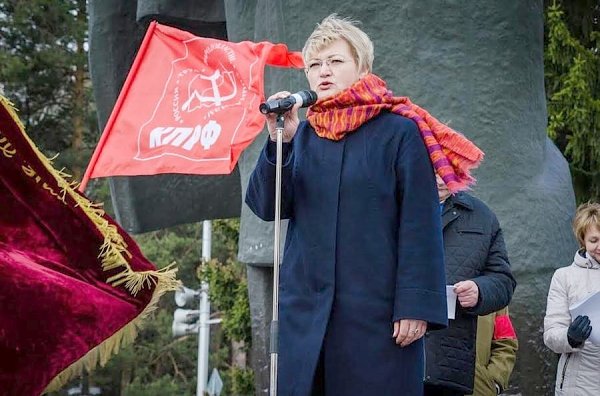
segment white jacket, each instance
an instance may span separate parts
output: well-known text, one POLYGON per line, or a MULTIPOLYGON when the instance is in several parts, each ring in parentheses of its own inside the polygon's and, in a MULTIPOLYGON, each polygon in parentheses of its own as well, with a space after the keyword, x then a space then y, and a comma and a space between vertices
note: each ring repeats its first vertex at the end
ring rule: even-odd
MULTIPOLYGON (((552 279, 548 295, 546 313, 544 320, 544 344, 553 351, 561 354, 557 369, 555 395, 560 396, 600 396, 600 346, 593 345, 588 339, 580 348, 572 348, 567 341, 567 335, 568 327, 575 318, 571 318, 569 307, 595 292, 600 291, 600 264, 590 257, 582 257, 583 253, 577 252, 572 265, 556 270, 552 279)), ((600 326, 600 323, 591 325, 600 326)))

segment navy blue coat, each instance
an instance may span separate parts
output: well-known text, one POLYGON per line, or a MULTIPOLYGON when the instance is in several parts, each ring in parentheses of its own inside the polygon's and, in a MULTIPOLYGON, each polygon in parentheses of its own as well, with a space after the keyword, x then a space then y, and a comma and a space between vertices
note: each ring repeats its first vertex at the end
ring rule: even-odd
MULTIPOLYGON (((306 121, 301 123, 292 142, 285 145, 282 175, 282 218, 290 218, 280 274, 280 319, 278 391, 280 395, 310 395, 316 367, 322 352, 326 395, 421 395, 424 372, 424 349, 422 339, 404 348, 397 346, 392 338, 393 321, 401 319, 418 319, 428 321, 430 329, 447 326, 442 234, 434 172, 421 137, 413 121, 398 115, 384 112, 338 142, 320 138, 306 121)), ((275 143, 267 142, 248 184, 246 202, 256 215, 267 221, 274 220, 275 170, 275 143)))

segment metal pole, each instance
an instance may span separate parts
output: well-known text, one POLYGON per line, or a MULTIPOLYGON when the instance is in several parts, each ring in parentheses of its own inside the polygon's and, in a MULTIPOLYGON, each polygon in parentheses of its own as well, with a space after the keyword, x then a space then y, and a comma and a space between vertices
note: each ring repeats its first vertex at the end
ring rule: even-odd
POLYGON ((89 375, 87 370, 82 371, 81 382, 81 391, 80 395, 83 396, 88 396, 90 395, 89 384, 89 375))
MULTIPOLYGON (((202 282, 200 293, 199 318, 198 324, 199 328, 198 333, 198 362, 197 385, 197 396, 204 396, 208 380, 208 365, 209 351, 210 325, 209 321, 210 317, 210 302, 208 294, 208 283, 202 282)), ((202 245, 202 259, 204 263, 211 259, 211 251, 212 229, 210 220, 203 220, 202 245)))
POLYGON ((280 252, 281 213, 282 152, 284 117, 281 113, 277 116, 276 139, 277 148, 276 153, 275 207, 274 240, 274 255, 273 278, 273 307, 271 327, 270 331, 271 335, 270 340, 271 364, 270 371, 270 396, 277 396, 277 390, 278 349, 278 302, 279 280, 280 252))

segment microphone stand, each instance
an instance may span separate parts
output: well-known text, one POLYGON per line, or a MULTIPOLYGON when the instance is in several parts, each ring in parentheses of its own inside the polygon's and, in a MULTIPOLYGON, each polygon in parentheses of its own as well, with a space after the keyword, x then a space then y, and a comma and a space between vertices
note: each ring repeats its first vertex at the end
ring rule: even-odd
POLYGON ((273 286, 273 305, 272 318, 270 330, 270 364, 270 396, 277 396, 278 355, 278 311, 279 299, 278 295, 279 289, 280 244, 281 230, 281 214, 282 152, 284 121, 285 119, 283 114, 277 114, 276 125, 276 171, 275 202, 274 247, 273 286))

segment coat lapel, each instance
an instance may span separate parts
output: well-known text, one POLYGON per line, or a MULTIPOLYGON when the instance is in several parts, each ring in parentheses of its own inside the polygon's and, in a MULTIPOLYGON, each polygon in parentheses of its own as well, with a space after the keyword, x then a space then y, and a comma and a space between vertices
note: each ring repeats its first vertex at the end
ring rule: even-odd
POLYGON ((473 206, 469 196, 461 193, 458 193, 447 198, 445 202, 444 207, 442 213, 442 226, 444 230, 447 225, 456 220, 460 216, 460 212, 457 208, 457 205, 469 210, 472 210, 473 206))
POLYGON ((448 200, 444 206, 444 208, 442 216, 442 228, 445 229, 447 225, 457 219, 460 215, 459 211, 455 209, 453 202, 448 200))

